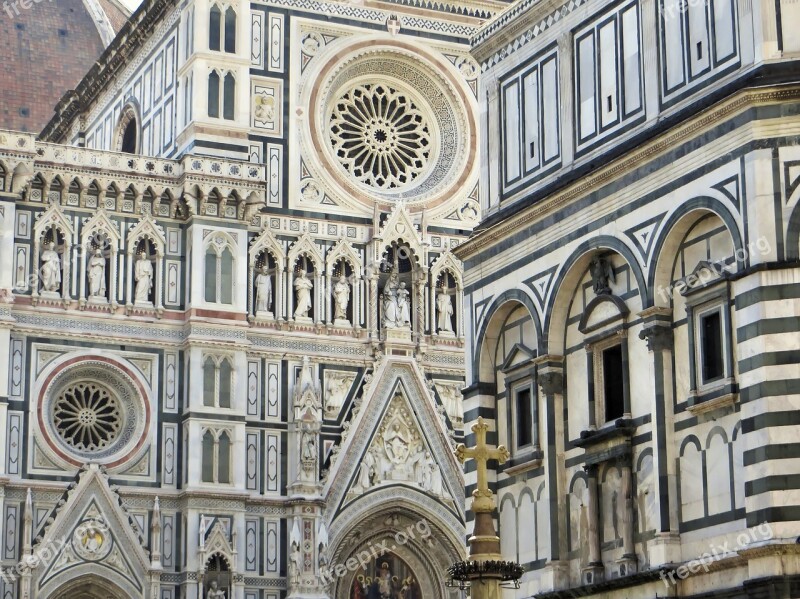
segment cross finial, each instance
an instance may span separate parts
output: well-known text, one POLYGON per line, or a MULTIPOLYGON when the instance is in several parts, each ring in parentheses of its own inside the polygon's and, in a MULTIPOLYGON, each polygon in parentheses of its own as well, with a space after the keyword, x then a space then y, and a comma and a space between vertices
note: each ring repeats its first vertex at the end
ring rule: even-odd
POLYGON ((477 487, 473 492, 473 501, 472 512, 492 511, 495 507, 492 493, 488 487, 487 474, 487 461, 494 458, 501 464, 505 463, 510 457, 508 450, 503 445, 493 448, 486 445, 486 433, 489 427, 480 416, 478 422, 471 427, 472 432, 476 435, 475 447, 468 448, 463 444, 459 444, 454 451, 458 460, 463 463, 467 459, 475 459, 477 469, 477 487))

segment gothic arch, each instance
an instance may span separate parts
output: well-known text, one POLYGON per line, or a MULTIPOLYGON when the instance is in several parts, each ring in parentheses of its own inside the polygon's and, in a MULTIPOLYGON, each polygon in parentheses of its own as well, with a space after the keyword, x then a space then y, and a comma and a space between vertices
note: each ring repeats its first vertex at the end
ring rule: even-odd
MULTIPOLYGON (((426 580, 420 580, 423 598, 444 599, 447 595, 444 574, 451 564, 464 558, 463 539, 458 531, 463 527, 451 512, 442 510, 440 504, 422 492, 406 487, 392 487, 380 489, 349 504, 337 515, 330 529, 331 564, 342 564, 371 545, 380 546, 381 541, 386 541, 392 552, 408 564, 417 575, 424 572, 426 580), (432 546, 424 542, 427 537, 437 540, 432 546)), ((347 599, 347 591, 351 588, 356 572, 352 571, 337 580, 334 596, 338 599, 347 599)))
POLYGON ((71 574, 73 578, 48 594, 39 595, 51 599, 104 599, 111 597, 122 599, 132 599, 140 595, 123 579, 114 575, 112 570, 104 568, 101 576, 96 571, 96 564, 83 564, 75 569, 71 574))
POLYGON ((691 199, 684 203, 664 222, 654 244, 648 271, 647 289, 647 305, 665 305, 664 299, 658 297, 656 291, 660 286, 668 287, 670 283, 674 262, 678 247, 685 236, 694 224, 704 216, 711 214, 715 215, 724 223, 731 237, 735 251, 744 247, 738 224, 734 216, 722 202, 712 197, 702 196, 691 199))
POLYGON ((612 236, 602 235, 582 242, 563 263, 552 285, 554 291, 546 308, 544 323, 545 344, 550 354, 560 355, 564 352, 566 345, 566 330, 567 316, 570 306, 570 301, 575 292, 576 287, 585 273, 593 256, 601 250, 609 250, 617 253, 624 259, 633 274, 642 304, 642 308, 646 308, 646 284, 641 265, 631 249, 626 243, 612 236))

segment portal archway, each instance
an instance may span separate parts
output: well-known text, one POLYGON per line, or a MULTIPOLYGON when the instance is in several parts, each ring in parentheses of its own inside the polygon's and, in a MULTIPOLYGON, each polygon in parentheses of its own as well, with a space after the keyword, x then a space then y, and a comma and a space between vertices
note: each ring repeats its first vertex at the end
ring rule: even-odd
POLYGON ((47 599, 133 599, 119 587, 106 578, 102 578, 94 575, 87 575, 78 577, 66 583, 49 595, 47 599))

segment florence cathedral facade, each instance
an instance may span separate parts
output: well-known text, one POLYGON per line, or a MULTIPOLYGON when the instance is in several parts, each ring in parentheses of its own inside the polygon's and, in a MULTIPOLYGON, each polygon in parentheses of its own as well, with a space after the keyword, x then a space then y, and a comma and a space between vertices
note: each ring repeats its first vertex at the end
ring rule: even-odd
POLYGON ((123 26, 83 79, 53 105, 56 112, 39 135, 0 131, 0 360, 8 364, 0 376, 0 598, 5 599, 282 599, 288 597, 450 597, 445 569, 465 555, 463 475, 452 448, 463 436, 461 393, 464 383, 463 269, 453 252, 478 222, 477 69, 467 43, 482 21, 505 6, 493 1, 440 4, 336 1, 146 0, 123 26))

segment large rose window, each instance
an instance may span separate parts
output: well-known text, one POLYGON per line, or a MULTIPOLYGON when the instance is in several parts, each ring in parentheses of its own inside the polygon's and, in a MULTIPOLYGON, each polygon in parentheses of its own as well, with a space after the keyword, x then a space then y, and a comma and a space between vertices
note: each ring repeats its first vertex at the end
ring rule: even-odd
POLYGON ((334 105, 330 119, 331 142, 337 159, 352 176, 362 183, 381 189, 391 189, 400 188, 413 181, 426 169, 431 150, 431 132, 427 120, 408 94, 399 91, 386 84, 363 84, 356 86, 344 93, 334 105))
POLYGON ((104 385, 90 382, 81 382, 64 389, 55 400, 53 408, 53 418, 55 429, 65 443, 80 452, 92 452, 107 447, 118 438, 122 427, 122 410, 119 402, 104 385))
POLYGON ((324 54, 317 54, 306 75, 313 84, 305 85, 301 100, 308 108, 307 126, 301 127, 303 154, 302 184, 326 191, 303 197, 308 202, 327 196, 336 203, 338 198, 348 205, 352 199, 372 208, 376 201, 435 206, 473 189, 475 182, 471 175, 476 154, 473 103, 459 75, 439 56, 402 41, 365 39, 356 41, 343 39, 327 46, 324 54))
POLYGON ((41 393, 41 406, 38 411, 39 428, 44 435, 50 455, 75 466, 91 461, 113 466, 128 461, 145 443, 150 421, 144 388, 138 378, 125 364, 99 357, 75 357, 62 363, 47 377, 41 393))

